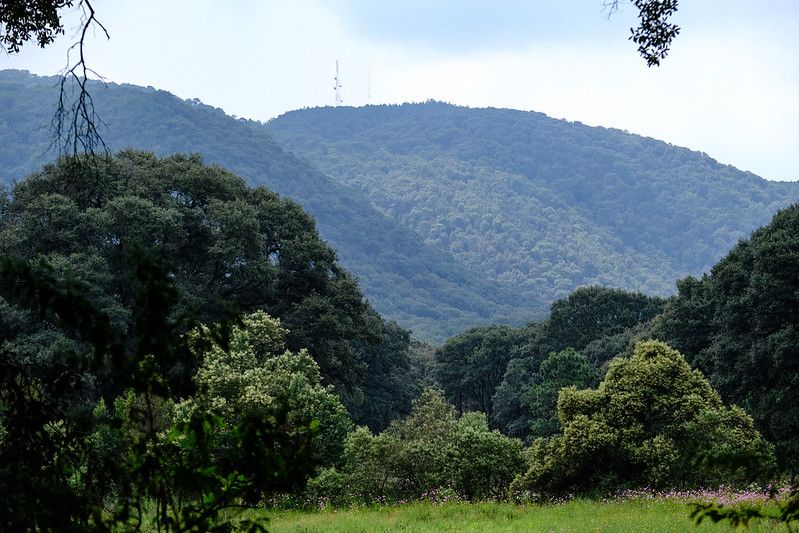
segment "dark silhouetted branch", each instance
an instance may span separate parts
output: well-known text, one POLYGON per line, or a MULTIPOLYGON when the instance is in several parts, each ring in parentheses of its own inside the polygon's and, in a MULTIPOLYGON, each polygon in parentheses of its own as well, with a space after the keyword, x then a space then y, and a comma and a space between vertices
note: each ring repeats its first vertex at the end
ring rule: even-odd
POLYGON ((91 75, 102 81, 102 76, 88 66, 85 59, 85 44, 89 28, 96 25, 110 39, 107 29, 96 17, 95 10, 89 0, 81 0, 78 4, 82 12, 79 40, 71 46, 68 53, 67 66, 61 77, 58 105, 52 123, 56 143, 60 153, 76 155, 83 152, 94 156, 98 148, 106 155, 109 151, 99 132, 99 127, 105 125, 96 112, 93 98, 88 89, 91 75), (73 63, 72 58, 77 52, 77 60, 73 63))
MULTIPOLYGON (((639 26, 630 29, 631 34, 629 39, 638 45, 638 52, 646 60, 649 67, 659 66, 661 61, 667 56, 673 39, 680 33, 680 27, 669 22, 670 17, 678 10, 678 0, 630 0, 638 10, 639 26)), ((619 8, 619 0, 605 0, 604 9, 610 18, 619 8)))

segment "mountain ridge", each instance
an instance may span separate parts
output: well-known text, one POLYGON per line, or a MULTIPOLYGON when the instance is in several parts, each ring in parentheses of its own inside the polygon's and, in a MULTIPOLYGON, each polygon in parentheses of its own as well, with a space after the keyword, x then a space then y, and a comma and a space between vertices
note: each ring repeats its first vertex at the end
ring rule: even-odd
MULTIPOLYGON (((183 100, 165 91, 126 84, 94 84, 90 87, 99 115, 108 126, 100 132, 111 150, 133 147, 165 155, 177 152, 200 152, 206 162, 219 164, 242 176, 254 185, 263 185, 298 202, 315 217, 320 234, 336 249, 341 263, 357 276, 368 298, 380 313, 411 329, 421 338, 437 341, 475 324, 497 321, 520 323, 543 314, 543 305, 528 305, 513 293, 480 278, 454 261, 450 255, 423 243, 417 235, 381 214, 356 190, 329 178, 306 162, 286 152, 275 143, 259 123, 228 117, 223 111, 203 104, 196 100, 183 100)), ((33 76, 23 71, 1 71, 0 76, 0 183, 22 178, 57 156, 52 149, 50 123, 57 98, 57 78, 33 76)))
MULTIPOLYGON (((704 154, 619 130, 554 119, 537 112, 490 108, 467 108, 436 102, 387 106, 309 108, 293 111, 265 123, 234 118, 196 99, 184 100, 165 91, 126 84, 91 85, 101 118, 110 126, 102 134, 112 150, 133 147, 161 154, 200 152, 206 162, 220 164, 250 181, 296 200, 315 217, 320 233, 336 250, 343 266, 355 274, 376 310, 434 343, 472 326, 499 323, 517 325, 543 316, 552 302, 581 286, 598 285, 662 295, 673 294, 675 279, 704 272, 739 239, 767 221, 775 211, 799 198, 799 183, 769 181, 720 163, 704 154)), ((21 178, 57 155, 48 150, 58 77, 36 77, 24 71, 1 71, 0 76, 0 182, 21 178)))
POLYGON ((772 213, 799 198, 799 183, 769 181, 727 165, 721 165, 707 155, 627 132, 551 118, 537 112, 490 108, 466 108, 438 102, 384 106, 314 108, 289 112, 268 122, 265 126, 280 144, 314 164, 336 180, 360 188, 380 210, 420 234, 428 244, 440 245, 474 270, 486 269, 488 277, 531 298, 554 301, 577 287, 596 284, 663 295, 673 293, 675 279, 705 271, 738 240, 769 220, 772 213))

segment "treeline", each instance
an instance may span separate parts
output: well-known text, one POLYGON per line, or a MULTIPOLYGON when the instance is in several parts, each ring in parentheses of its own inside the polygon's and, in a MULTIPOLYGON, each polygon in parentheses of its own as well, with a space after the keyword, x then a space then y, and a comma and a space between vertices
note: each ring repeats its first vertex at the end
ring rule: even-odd
POLYGON ((341 504, 453 498, 540 501, 576 494, 597 495, 637 487, 675 488, 766 483, 797 468, 797 293, 799 286, 799 205, 783 210, 766 226, 738 245, 703 278, 681 280, 678 294, 668 299, 601 287, 585 287, 552 304, 549 319, 520 328, 493 326, 470 329, 434 349, 375 312, 316 231, 313 219, 293 202, 263 188, 250 188, 240 178, 195 156, 158 157, 129 150, 110 158, 64 158, 0 194, 0 512, 5 530, 149 528, 170 531, 259 527, 235 510, 274 505, 341 504))
POLYGON ((488 414, 495 425, 508 434, 524 438, 551 434, 554 409, 545 410, 551 421, 547 424, 540 414, 542 401, 554 406, 553 391, 566 385, 589 386, 606 373, 609 361, 619 355, 630 356, 637 341, 658 338, 684 354, 690 364, 704 374, 727 402, 741 406, 754 418, 757 427, 775 447, 781 465, 793 472, 799 465, 799 424, 796 382, 799 357, 799 299, 796 294, 799 281, 799 206, 795 205, 778 212, 771 223, 740 242, 701 279, 689 277, 678 282, 678 294, 668 300, 596 287, 580 289, 553 304, 549 320, 520 329, 504 328, 502 341, 497 341, 497 328, 476 329, 450 339, 437 353, 440 382, 450 399, 476 409, 487 395, 476 382, 487 379, 494 388, 491 403, 479 408, 488 414), (506 355, 489 359, 498 367, 482 373, 482 356, 495 345, 506 355))

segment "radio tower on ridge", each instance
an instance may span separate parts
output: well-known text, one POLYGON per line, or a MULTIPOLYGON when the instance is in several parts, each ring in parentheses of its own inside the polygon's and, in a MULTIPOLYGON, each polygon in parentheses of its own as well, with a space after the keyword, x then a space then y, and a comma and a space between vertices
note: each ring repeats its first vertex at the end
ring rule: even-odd
POLYGON ((342 88, 340 75, 339 72, 339 63, 336 59, 336 74, 334 79, 335 85, 334 84, 335 96, 335 106, 342 104, 341 89, 342 88))

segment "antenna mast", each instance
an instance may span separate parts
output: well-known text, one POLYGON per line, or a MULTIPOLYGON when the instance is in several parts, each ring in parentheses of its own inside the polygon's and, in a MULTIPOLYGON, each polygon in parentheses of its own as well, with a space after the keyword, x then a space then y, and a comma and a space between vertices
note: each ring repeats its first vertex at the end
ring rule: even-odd
POLYGON ((339 62, 340 61, 336 60, 336 74, 334 78, 335 86, 334 84, 335 96, 335 106, 342 104, 341 90, 342 86, 340 82, 341 80, 339 72, 339 62))

